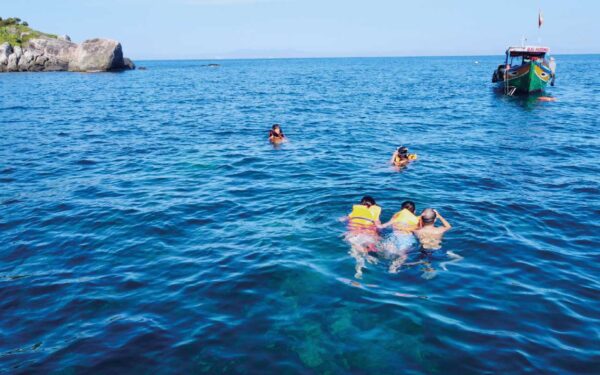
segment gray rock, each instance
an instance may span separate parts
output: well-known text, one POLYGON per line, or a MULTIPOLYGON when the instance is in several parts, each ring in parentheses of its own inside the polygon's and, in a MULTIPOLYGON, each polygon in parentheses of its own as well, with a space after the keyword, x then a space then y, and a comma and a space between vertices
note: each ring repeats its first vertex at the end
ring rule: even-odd
POLYGON ((28 50, 27 49, 19 59, 18 63, 19 71, 28 71, 34 63, 35 56, 33 55, 31 51, 28 50))
POLYGON ((16 53, 12 53, 8 58, 6 70, 10 72, 18 71, 18 62, 19 58, 17 57, 16 53))
POLYGON ((2 57, 5 57, 7 61, 9 55, 13 53, 13 49, 11 45, 7 42, 6 42, 0 45, 0 59, 2 59, 2 57))
POLYGON ((68 35, 64 34, 66 35, 58 36, 59 41, 60 40, 71 42, 71 38, 68 35))
POLYGON ((73 58, 75 50, 77 49, 77 45, 74 43, 57 39, 47 38, 37 38, 29 41, 29 49, 35 50, 37 54, 55 57, 57 59, 66 62, 70 61, 73 58))
POLYGON ((16 46, 14 48, 14 52, 13 52, 19 59, 23 54, 23 50, 21 46, 16 46))
POLYGON ((0 53, 7 53, 9 54, 13 52, 12 46, 7 42, 5 42, 0 45, 0 53))
POLYGON ((136 69, 136 65, 135 64, 131 59, 127 58, 123 58, 123 69, 127 69, 132 70, 136 69))
POLYGON ((59 71, 67 71, 69 66, 68 62, 65 62, 61 60, 51 58, 52 59, 47 60, 44 66, 44 71, 52 72, 59 71))
POLYGON ((35 59, 35 64, 37 65, 41 65, 41 66, 45 65, 46 61, 48 61, 48 57, 47 57, 43 55, 37 55, 35 59))
POLYGON ((106 71, 128 69, 135 69, 135 64, 129 59, 123 57, 121 44, 117 41, 105 39, 94 39, 85 41, 79 45, 72 43, 68 37, 56 39, 43 36, 29 40, 27 48, 22 48, 18 46, 12 47, 7 43, 0 45, 0 72, 7 71, 78 71, 83 72, 106 71))
POLYGON ((40 72, 45 71, 45 67, 42 65, 35 64, 32 64, 27 68, 28 69, 23 71, 37 72, 40 72))
POLYGON ((19 63, 22 64, 28 64, 34 61, 36 56, 34 54, 31 50, 25 50, 21 59, 19 63))
POLYGON ((77 48, 72 59, 69 64, 69 71, 93 72, 100 71, 107 71, 115 69, 121 69, 123 66, 123 58, 122 49, 120 43, 116 41, 107 39, 93 39, 82 42, 77 48))

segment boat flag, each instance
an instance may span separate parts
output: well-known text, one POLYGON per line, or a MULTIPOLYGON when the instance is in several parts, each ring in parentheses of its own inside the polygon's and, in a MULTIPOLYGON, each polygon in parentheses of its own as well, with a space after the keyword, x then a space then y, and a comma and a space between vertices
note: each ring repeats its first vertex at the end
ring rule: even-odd
POLYGON ((539 10, 538 21, 538 28, 542 28, 540 27, 542 26, 544 21, 542 12, 543 11, 539 10))

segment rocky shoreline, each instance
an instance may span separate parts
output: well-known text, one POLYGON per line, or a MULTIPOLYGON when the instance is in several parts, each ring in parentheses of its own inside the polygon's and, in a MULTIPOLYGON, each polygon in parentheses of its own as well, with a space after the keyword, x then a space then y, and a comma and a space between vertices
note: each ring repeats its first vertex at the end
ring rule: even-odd
POLYGON ((82 72, 98 72, 115 71, 135 69, 135 64, 129 59, 123 57, 122 47, 119 42, 109 39, 91 39, 78 44, 72 42, 68 36, 52 38, 42 36, 28 41, 26 46, 13 46, 7 42, 0 45, 0 72, 54 72, 59 71, 82 72))

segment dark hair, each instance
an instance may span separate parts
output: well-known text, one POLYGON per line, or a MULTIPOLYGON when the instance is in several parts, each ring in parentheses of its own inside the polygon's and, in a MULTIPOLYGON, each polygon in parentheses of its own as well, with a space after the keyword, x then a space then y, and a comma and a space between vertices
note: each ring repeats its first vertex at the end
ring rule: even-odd
POLYGON ((273 131, 274 130, 277 128, 281 128, 279 124, 274 124, 272 127, 273 131))
POLYGON ((399 148, 398 146, 397 152, 400 154, 407 154, 408 152, 408 148, 404 146, 400 146, 399 148))
POLYGON ((401 207, 402 209, 406 209, 414 214, 414 213, 416 209, 415 203, 412 201, 406 201, 402 203, 401 207))
POLYGON ((376 203, 375 199, 370 196, 366 195, 361 199, 360 204, 363 205, 371 206, 376 205, 376 203))

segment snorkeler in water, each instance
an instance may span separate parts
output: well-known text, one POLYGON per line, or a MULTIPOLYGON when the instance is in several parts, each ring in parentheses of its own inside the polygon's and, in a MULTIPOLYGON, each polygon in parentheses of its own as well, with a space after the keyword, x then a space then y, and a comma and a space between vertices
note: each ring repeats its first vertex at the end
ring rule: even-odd
POLYGON ((420 219, 421 223, 421 227, 413 232, 421 244, 422 248, 426 250, 437 250, 441 248, 441 242, 445 233, 452 228, 452 227, 438 211, 431 208, 426 208, 421 214, 420 219), (436 228, 435 223, 439 219, 443 226, 437 227, 436 228))
POLYGON ((396 167, 403 167, 407 165, 412 161, 417 159, 417 154, 410 154, 407 147, 401 146, 393 153, 391 160, 390 158, 390 163, 396 167))
POLYGON ((389 268, 389 273, 396 273, 406 260, 408 251, 416 242, 412 233, 419 228, 420 224, 419 218, 415 215, 416 207, 414 201, 404 201, 401 206, 401 210, 395 214, 389 221, 381 226, 382 229, 392 226, 393 230, 393 234, 383 241, 382 246, 386 253, 394 259, 389 268))
POLYGON ((269 132, 269 141, 272 143, 281 143, 287 140, 287 139, 282 130, 280 125, 278 124, 274 124, 269 132))
POLYGON ((419 228, 420 223, 419 218, 415 215, 416 207, 414 202, 408 200, 401 203, 401 210, 395 214, 393 216, 389 221, 381 226, 382 229, 387 227, 392 226, 395 233, 407 234, 411 234, 415 230, 419 228))
MULTIPOLYGON (((420 254, 420 261, 413 263, 407 263, 404 265, 411 266, 421 264, 423 272, 421 277, 425 279, 431 279, 435 277, 437 273, 432 264, 434 252, 441 248, 441 242, 444 234, 452 227, 437 211, 431 208, 427 208, 421 213, 420 220, 420 227, 413 232, 415 236, 419 241, 421 245, 420 254), (436 227, 435 222, 439 219, 442 224, 440 227, 436 227)), ((447 270, 446 265, 458 262, 463 259, 461 256, 451 251, 447 251, 446 256, 450 259, 439 264, 443 270, 447 270)))
POLYGON ((362 278, 362 270, 365 265, 365 259, 371 263, 375 263, 376 259, 368 253, 372 252, 376 252, 376 246, 379 240, 379 233, 378 229, 381 225, 380 220, 381 207, 377 205, 375 200, 369 196, 364 196, 361 200, 359 204, 353 206, 352 211, 347 217, 342 219, 347 222, 347 232, 345 236, 346 241, 351 245, 350 255, 356 260, 356 271, 355 278, 362 278))

